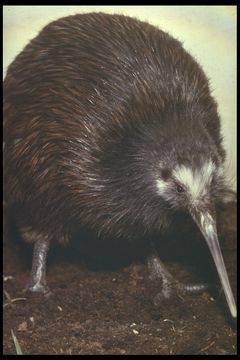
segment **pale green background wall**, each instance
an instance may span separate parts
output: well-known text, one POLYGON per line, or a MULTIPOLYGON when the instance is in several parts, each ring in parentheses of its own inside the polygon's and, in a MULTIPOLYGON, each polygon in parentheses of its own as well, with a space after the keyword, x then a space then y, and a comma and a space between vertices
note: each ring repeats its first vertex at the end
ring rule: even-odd
POLYGON ((167 31, 175 37, 184 42, 184 46, 200 63, 211 81, 211 86, 219 107, 219 111, 222 121, 222 132, 224 136, 224 142, 227 152, 226 175, 232 184, 232 188, 236 189, 236 6, 121 6, 3 6, 3 71, 5 76, 7 67, 27 43, 31 39, 36 36, 40 29, 51 21, 67 15, 92 11, 100 11, 130 15, 149 22, 167 31))

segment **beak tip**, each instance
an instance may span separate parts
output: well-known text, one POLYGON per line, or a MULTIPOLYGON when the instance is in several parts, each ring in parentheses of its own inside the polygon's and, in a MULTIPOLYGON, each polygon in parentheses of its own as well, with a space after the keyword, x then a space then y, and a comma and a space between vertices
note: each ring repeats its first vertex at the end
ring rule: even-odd
POLYGON ((193 218, 199 227, 207 243, 212 256, 215 263, 216 267, 228 305, 231 315, 235 320, 237 317, 237 309, 229 281, 221 250, 219 245, 216 227, 216 222, 213 215, 209 211, 204 212, 195 210, 191 212, 193 218))
POLYGON ((237 310, 235 305, 231 310, 231 314, 234 319, 238 318, 237 317, 237 310))

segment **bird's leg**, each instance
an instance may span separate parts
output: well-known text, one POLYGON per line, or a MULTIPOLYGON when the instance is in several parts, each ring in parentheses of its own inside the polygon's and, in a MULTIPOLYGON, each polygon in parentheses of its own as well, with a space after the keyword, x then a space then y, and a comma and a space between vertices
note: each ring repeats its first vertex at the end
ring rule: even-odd
POLYGON ((40 292, 46 294, 50 293, 50 291, 47 285, 46 280, 46 261, 47 255, 49 248, 49 242, 44 239, 40 239, 35 242, 34 247, 33 254, 33 258, 31 274, 29 283, 27 285, 26 290, 28 290, 34 292, 40 292))
POLYGON ((162 295, 164 298, 168 298, 171 296, 173 289, 176 285, 176 281, 161 261, 159 257, 155 254, 151 254, 147 259, 147 263, 149 272, 149 276, 151 280, 160 279, 162 280, 162 295))
POLYGON ((162 279, 162 293, 158 294, 158 298, 161 297, 167 299, 171 297, 174 293, 178 295, 185 293, 199 293, 204 291, 209 288, 208 284, 203 283, 195 284, 185 284, 181 283, 174 279, 170 272, 166 268, 156 253, 154 253, 148 257, 147 262, 148 267, 150 274, 150 279, 154 280, 155 279, 162 279))
POLYGON ((30 226, 23 226, 20 228, 20 232, 23 238, 28 242, 34 242, 33 257, 31 273, 30 280, 24 290, 25 291, 38 292, 42 293, 46 295, 50 294, 50 290, 47 285, 46 278, 46 260, 49 248, 49 241, 48 237, 44 236, 43 234, 39 234, 33 230, 30 226))

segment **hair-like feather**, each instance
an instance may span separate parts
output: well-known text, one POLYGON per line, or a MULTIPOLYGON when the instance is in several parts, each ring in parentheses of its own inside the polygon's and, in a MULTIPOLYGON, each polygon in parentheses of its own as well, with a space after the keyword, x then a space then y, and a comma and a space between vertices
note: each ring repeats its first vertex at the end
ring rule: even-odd
POLYGON ((166 33, 151 25, 126 16, 93 13, 70 16, 50 23, 30 42, 9 67, 4 84, 4 159, 5 163, 4 184, 4 195, 24 238, 31 242, 39 235, 65 243, 78 226, 85 226, 103 237, 117 237, 134 239, 160 232, 170 223, 172 209, 184 206, 184 201, 179 200, 164 179, 164 174, 171 174, 187 183, 191 192, 199 193, 202 182, 194 183, 194 174, 202 175, 197 180, 204 178, 204 184, 208 184, 212 176, 215 183, 210 192, 217 197, 223 177, 216 173, 213 178, 213 170, 221 168, 225 155, 221 142, 220 125, 216 102, 211 95, 207 78, 198 63, 183 49, 182 44, 166 33), (161 196, 166 190, 172 193, 161 196))

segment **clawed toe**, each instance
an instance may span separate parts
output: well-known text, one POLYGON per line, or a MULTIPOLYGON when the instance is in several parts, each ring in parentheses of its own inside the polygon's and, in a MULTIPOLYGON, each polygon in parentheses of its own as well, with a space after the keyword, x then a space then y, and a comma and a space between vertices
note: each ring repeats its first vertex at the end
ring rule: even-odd
POLYGON ((198 294, 203 292, 209 289, 210 285, 205 283, 193 283, 185 284, 178 282, 169 282, 163 284, 162 291, 160 292, 154 297, 153 302, 155 306, 159 306, 162 302, 175 297, 180 299, 183 300, 183 296, 187 294, 198 294))
POLYGON ((211 287, 213 287, 209 285, 211 284, 203 283, 189 283, 185 284, 179 283, 178 286, 180 292, 185 293, 198 294, 203 292, 207 290, 211 287))

